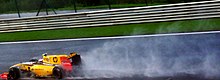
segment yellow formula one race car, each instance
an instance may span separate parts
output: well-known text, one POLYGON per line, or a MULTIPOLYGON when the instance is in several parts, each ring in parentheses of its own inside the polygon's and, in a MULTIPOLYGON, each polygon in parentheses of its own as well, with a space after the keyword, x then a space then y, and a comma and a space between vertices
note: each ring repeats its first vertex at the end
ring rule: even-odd
MULTIPOLYGON (((7 74, 7 79, 10 80, 16 80, 22 77, 23 76, 27 77, 42 78, 49 77, 59 79, 63 79, 68 72, 72 72, 74 66, 77 66, 81 64, 81 56, 74 52, 72 53, 69 54, 71 55, 50 55, 44 54, 42 55, 42 59, 33 59, 29 61, 31 62, 25 62, 19 63, 14 65, 9 68, 9 72, 7 74)), ((5 75, 4 77, 6 77, 5 75)))

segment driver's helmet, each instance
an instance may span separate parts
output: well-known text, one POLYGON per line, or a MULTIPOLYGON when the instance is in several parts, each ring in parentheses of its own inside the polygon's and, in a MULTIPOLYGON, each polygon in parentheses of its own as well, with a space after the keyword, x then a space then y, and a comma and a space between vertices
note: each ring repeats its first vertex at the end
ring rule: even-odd
POLYGON ((43 53, 45 54, 42 54, 42 56, 47 56, 47 53, 43 53))

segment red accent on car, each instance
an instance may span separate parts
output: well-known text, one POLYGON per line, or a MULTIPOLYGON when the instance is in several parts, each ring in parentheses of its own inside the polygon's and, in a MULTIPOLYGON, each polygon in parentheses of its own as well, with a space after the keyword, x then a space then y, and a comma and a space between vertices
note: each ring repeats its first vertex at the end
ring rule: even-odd
POLYGON ((60 57, 60 60, 63 62, 71 63, 71 61, 66 57, 60 57))
POLYGON ((60 57, 60 59, 62 62, 62 64, 61 64, 64 70, 66 71, 70 71, 71 73, 72 69, 72 65, 70 60, 66 57, 60 57))
POLYGON ((1 79, 7 79, 8 75, 7 77, 8 73, 6 72, 2 74, 0 74, 1 79))
POLYGON ((62 63, 62 66, 64 70, 69 71, 71 72, 72 70, 72 64, 70 63, 62 63))

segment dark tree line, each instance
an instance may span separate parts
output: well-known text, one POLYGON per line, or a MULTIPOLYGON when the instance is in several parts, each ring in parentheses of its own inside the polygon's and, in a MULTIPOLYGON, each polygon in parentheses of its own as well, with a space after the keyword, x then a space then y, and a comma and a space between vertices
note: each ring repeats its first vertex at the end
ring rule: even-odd
MULTIPOLYGON (((112 4, 136 4, 145 3, 147 2, 148 4, 157 3, 162 3, 166 4, 173 3, 188 2, 195 1, 201 1, 203 0, 46 0, 48 4, 52 7, 56 9, 58 8, 71 7, 73 6, 73 2, 76 2, 77 6, 85 7, 86 6, 90 6, 107 5, 108 3, 108 1, 112 4)), ((17 7, 23 11, 37 10, 38 9, 40 5, 42 0, 17 0, 19 6, 17 7)), ((3 13, 12 11, 16 11, 15 2, 15 0, 0 0, 0 13, 3 13)))

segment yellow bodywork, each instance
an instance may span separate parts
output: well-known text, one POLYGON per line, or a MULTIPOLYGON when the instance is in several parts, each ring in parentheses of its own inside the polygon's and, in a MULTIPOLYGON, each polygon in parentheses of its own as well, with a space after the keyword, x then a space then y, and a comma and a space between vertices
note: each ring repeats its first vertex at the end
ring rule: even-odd
POLYGON ((54 64, 61 64, 62 63, 60 59, 60 57, 67 57, 67 55, 46 55, 48 56, 43 56, 43 63, 54 64))
POLYGON ((48 65, 35 65, 31 67, 30 71, 35 74, 36 77, 46 77, 52 75, 53 71, 52 73, 54 67, 56 66, 48 65))
POLYGON ((20 67, 18 68, 22 71, 30 72, 34 73, 36 77, 46 77, 52 75, 53 71, 52 73, 54 67, 56 66, 49 64, 36 64, 30 65, 19 63, 20 64, 16 64, 13 66, 11 67, 20 67))
POLYGON ((66 54, 62 55, 42 55, 43 57, 43 63, 54 64, 61 64, 62 63, 61 58, 62 57, 64 57, 68 59, 78 54, 74 52, 75 53, 73 53, 69 55, 64 55, 66 54))

